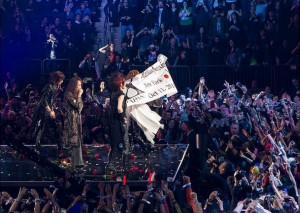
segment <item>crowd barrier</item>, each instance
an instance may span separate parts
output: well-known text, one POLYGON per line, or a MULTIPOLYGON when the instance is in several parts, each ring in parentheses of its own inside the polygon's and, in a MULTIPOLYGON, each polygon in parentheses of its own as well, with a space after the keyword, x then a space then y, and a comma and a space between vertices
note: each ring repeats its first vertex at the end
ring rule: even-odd
POLYGON ((71 61, 68 59, 44 59, 43 62, 43 67, 41 75, 42 75, 42 78, 44 78, 50 74, 48 73, 50 73, 57 70, 62 71, 65 75, 67 79, 71 78, 72 73, 71 68, 71 61))
POLYGON ((37 85, 42 84, 48 81, 48 76, 50 72, 57 70, 63 71, 67 78, 71 78, 71 61, 68 59, 47 59, 43 60, 39 59, 15 59, 17 60, 2 59, 0 64, 1 68, 1 79, 5 79, 5 75, 9 70, 14 75, 19 83, 20 88, 29 84, 33 84, 37 85))
MULTIPOLYGON (((250 87, 252 80, 257 80, 260 88, 267 86, 271 87, 273 93, 278 94, 284 90, 289 88, 292 78, 296 78, 300 80, 300 73, 299 66, 281 65, 283 66, 242 66, 234 67, 223 65, 218 66, 212 65, 205 65, 201 66, 172 66, 168 67, 174 81, 179 91, 183 91, 188 86, 193 89, 198 83, 200 77, 204 76, 208 87, 217 90, 224 89, 223 84, 225 80, 232 84, 238 81, 250 87)), ((73 72, 75 72, 72 67, 70 59, 54 59, 56 60, 48 59, 43 60, 37 59, 23 59, 13 60, 1 59, 1 78, 3 78, 8 70, 14 73, 17 79, 21 83, 20 87, 28 83, 42 83, 47 81, 49 73, 55 70, 59 70, 65 73, 67 79, 71 77, 73 72)), ((136 69, 142 72, 149 67, 146 65, 131 65, 129 70, 136 69)))
MULTIPOLYGON (((240 82, 248 87, 250 87, 253 80, 257 81, 259 85, 259 88, 264 89, 265 86, 269 86, 274 94, 279 94, 290 87, 292 77, 300 80, 300 72, 299 67, 295 66, 284 65, 280 66, 242 66, 234 67, 222 65, 218 66, 214 65, 204 65, 202 66, 170 66, 169 70, 175 83, 177 87, 178 91, 184 91, 185 88, 189 86, 193 89, 199 81, 200 77, 205 77, 208 88, 210 89, 220 90, 224 88, 223 84, 225 80, 231 84, 233 84, 239 81, 240 82)), ((142 65, 136 65, 130 66, 130 70, 132 69, 136 69, 140 71, 146 70, 148 66, 142 65)))
POLYGON ((12 73, 13 76, 15 76, 19 84, 20 88, 24 87, 29 84, 36 84, 40 83, 40 78, 42 70, 42 60, 38 59, 18 59, 14 60, 1 60, 1 78, 2 76, 4 80, 6 78, 4 77, 8 71, 12 73))

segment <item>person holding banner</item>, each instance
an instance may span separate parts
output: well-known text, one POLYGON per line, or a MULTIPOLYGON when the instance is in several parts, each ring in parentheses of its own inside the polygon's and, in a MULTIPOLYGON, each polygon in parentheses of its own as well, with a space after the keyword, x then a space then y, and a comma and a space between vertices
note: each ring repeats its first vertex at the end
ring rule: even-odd
POLYGON ((140 73, 136 70, 131 70, 126 78, 125 86, 127 87, 122 91, 126 94, 127 106, 126 114, 132 118, 138 125, 143 131, 148 141, 149 141, 153 144, 155 143, 153 139, 158 130, 164 126, 160 122, 161 118, 156 112, 151 110, 148 104, 149 103, 158 99, 165 95, 170 96, 178 92, 175 85, 167 68, 165 63, 167 59, 164 55, 159 55, 156 63, 149 67, 144 72, 140 73))
MULTIPOLYGON (((138 125, 143 131, 145 136, 146 136, 147 140, 154 144, 154 134, 156 134, 159 128, 163 128, 163 126, 160 122, 161 118, 158 114, 149 107, 148 103, 144 103, 136 105, 129 106, 128 105, 126 109, 127 123, 129 127, 130 119, 128 118, 132 118, 138 125)), ((138 70, 132 70, 126 75, 125 80, 126 87, 123 91, 126 95, 127 98, 131 98, 130 94, 131 94, 133 89, 136 93, 142 92, 132 84, 133 78, 138 75, 140 74, 138 70)))

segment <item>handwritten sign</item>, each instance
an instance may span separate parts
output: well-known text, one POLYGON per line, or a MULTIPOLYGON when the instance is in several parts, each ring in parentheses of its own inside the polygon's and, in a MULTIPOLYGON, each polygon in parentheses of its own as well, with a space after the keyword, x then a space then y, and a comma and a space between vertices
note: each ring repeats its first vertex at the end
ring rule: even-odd
POLYGON ((161 97, 165 95, 169 96, 177 93, 177 89, 165 63, 167 58, 163 55, 159 55, 156 63, 148 68, 140 74, 125 82, 127 88, 126 88, 124 92, 128 97, 127 102, 127 106, 131 106, 133 105, 146 103, 152 101, 161 97))

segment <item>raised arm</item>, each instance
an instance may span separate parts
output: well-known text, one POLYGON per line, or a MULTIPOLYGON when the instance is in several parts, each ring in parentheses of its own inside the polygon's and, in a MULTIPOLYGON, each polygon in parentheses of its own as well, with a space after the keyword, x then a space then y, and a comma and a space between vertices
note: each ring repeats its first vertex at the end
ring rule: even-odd
POLYGON ((106 53, 106 49, 109 45, 108 44, 106 45, 105 46, 100 48, 99 51, 101 53, 105 54, 106 53))

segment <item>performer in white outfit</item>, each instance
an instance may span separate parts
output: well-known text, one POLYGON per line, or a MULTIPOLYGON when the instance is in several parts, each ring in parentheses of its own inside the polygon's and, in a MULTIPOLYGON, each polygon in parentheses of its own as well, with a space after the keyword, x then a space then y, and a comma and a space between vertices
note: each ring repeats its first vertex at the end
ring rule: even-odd
POLYGON ((165 63, 168 58, 163 55, 159 55, 156 63, 146 69, 143 73, 139 73, 136 69, 129 72, 125 79, 125 83, 126 87, 123 91, 126 97, 127 103, 127 109, 126 111, 127 117, 130 117, 136 121, 139 126, 143 131, 148 140, 152 143, 154 143, 154 137, 157 132, 159 128, 163 128, 163 125, 158 122, 162 119, 157 113, 151 110, 147 103, 155 100, 165 95, 170 96, 178 92, 165 63))
MULTIPOLYGON (((127 123, 127 125, 130 125, 130 118, 137 122, 138 126, 142 129, 147 139, 148 140, 153 144, 154 144, 154 140, 153 139, 159 128, 164 128, 164 126, 160 123, 161 117, 160 115, 150 109, 150 108, 145 102, 144 104, 140 104, 128 106, 126 109, 127 123)), ((139 74, 139 71, 135 70, 131 70, 128 74, 125 79, 126 83, 130 85, 131 82, 133 77, 139 74)), ((129 93, 128 89, 133 89, 126 87, 125 91, 124 92, 125 95, 129 93)), ((138 88, 134 88, 136 91, 137 89, 138 88)))

